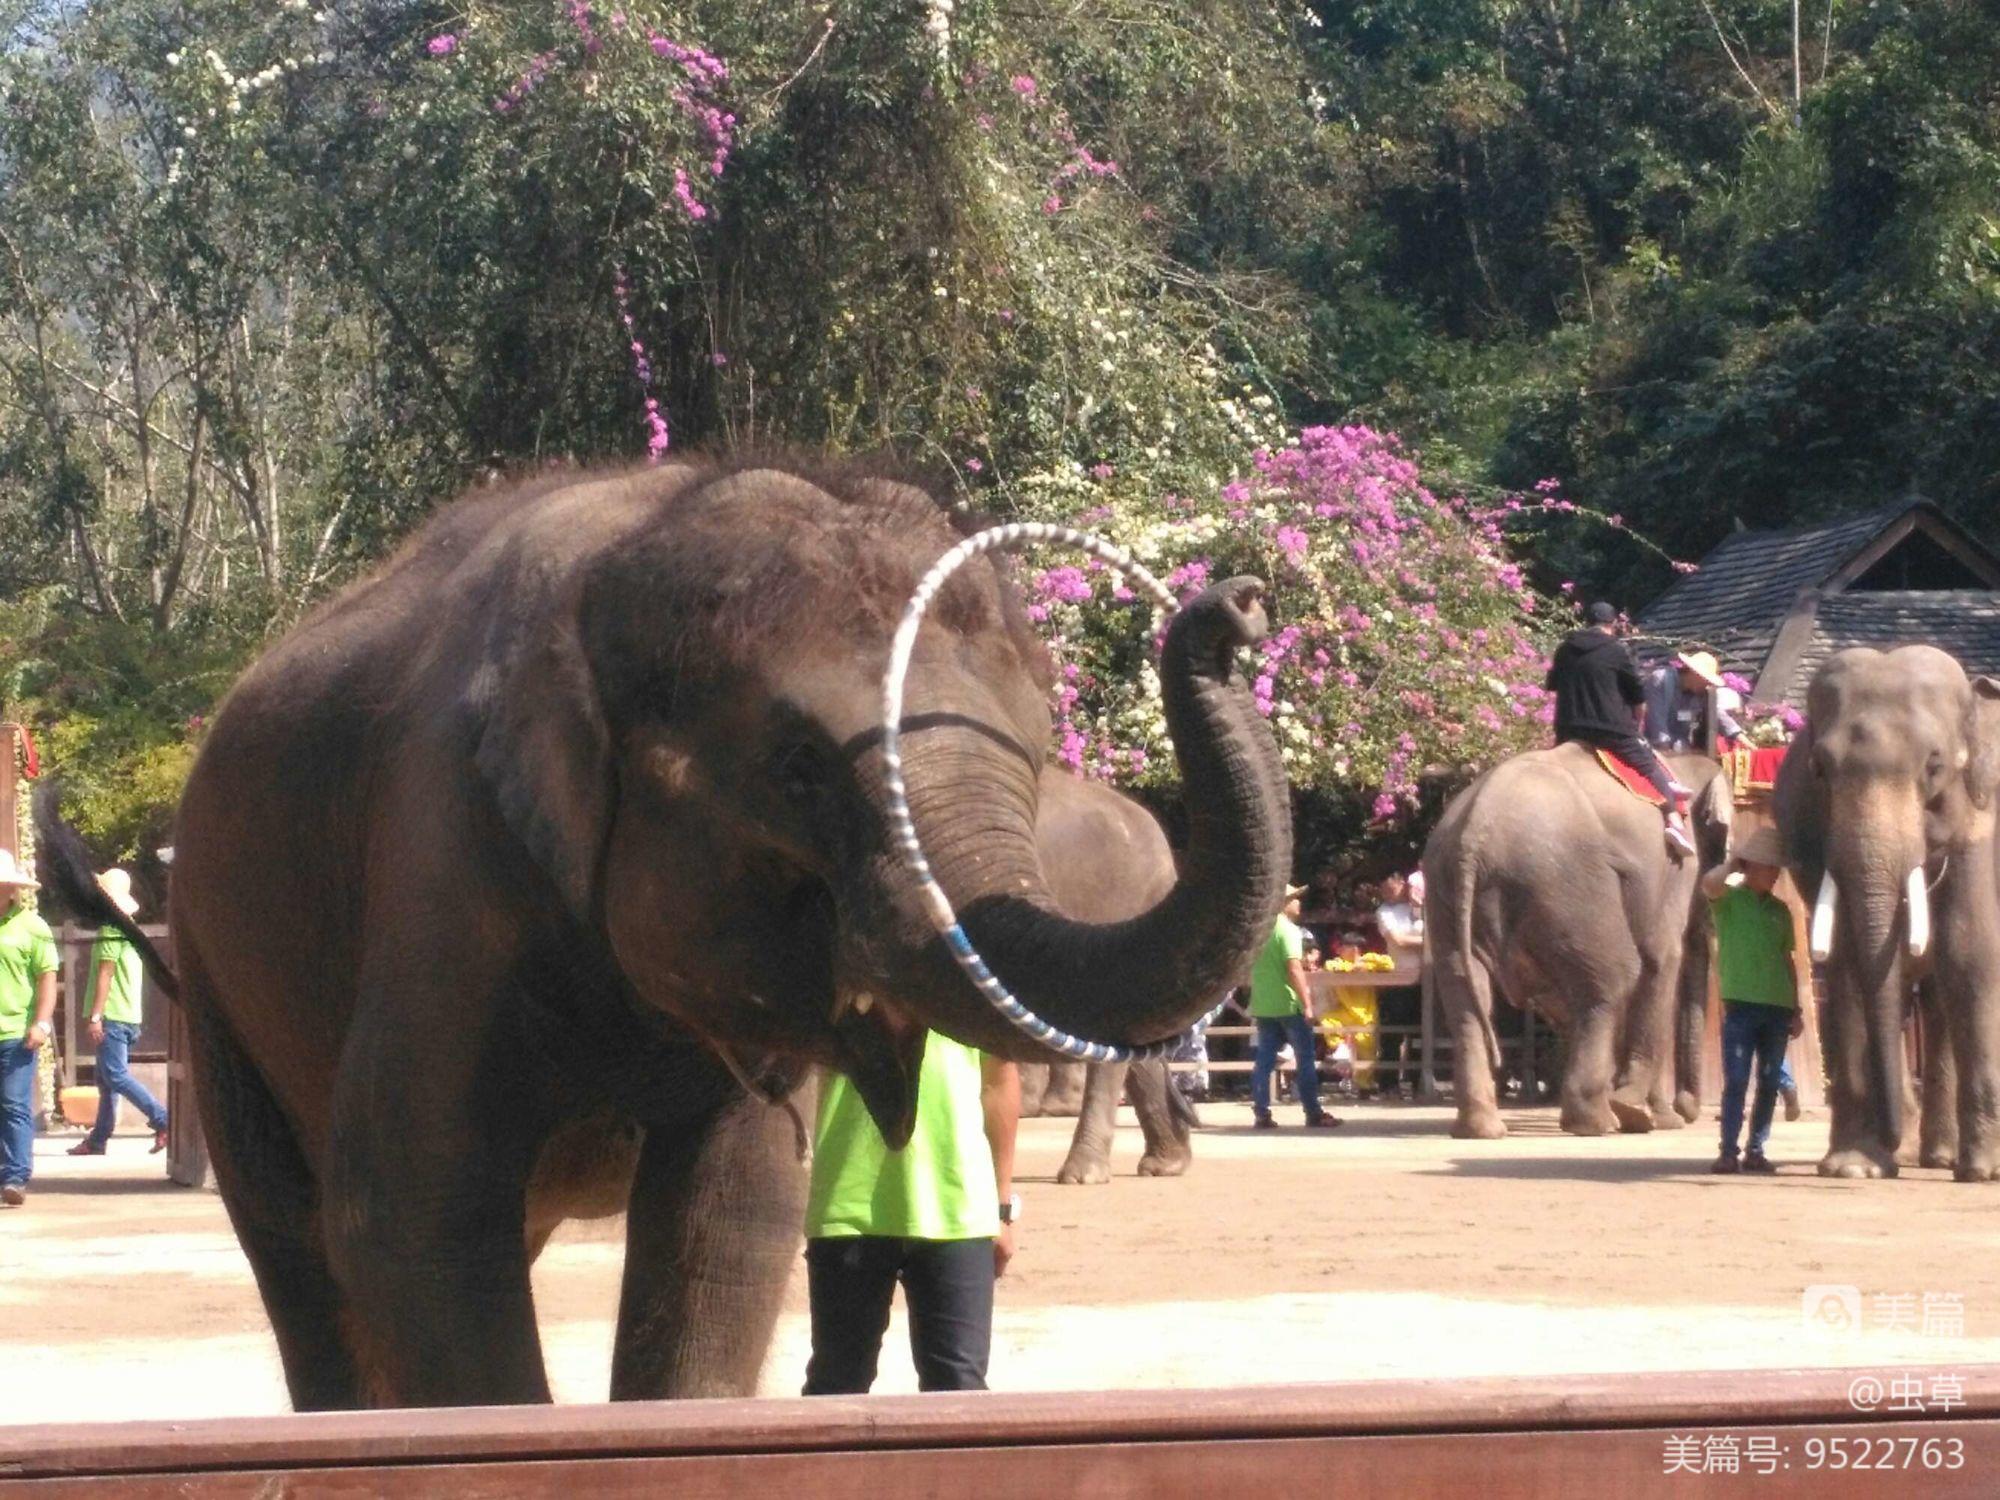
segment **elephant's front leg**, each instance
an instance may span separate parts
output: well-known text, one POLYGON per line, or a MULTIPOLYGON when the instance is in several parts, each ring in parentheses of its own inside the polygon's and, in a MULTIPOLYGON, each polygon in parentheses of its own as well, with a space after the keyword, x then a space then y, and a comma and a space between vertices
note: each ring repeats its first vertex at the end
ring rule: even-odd
POLYGON ((1951 987, 1942 991, 1939 999, 1952 1035, 1947 1070, 1955 1079, 1956 1143, 1954 1174, 1959 1181, 1992 1181, 2000 1178, 2000 956, 1993 961, 1968 964, 1955 977, 1951 987))
MULTIPOLYGON (((627 1246, 611 1380, 612 1400, 755 1395, 791 1271, 799 1260, 808 1173, 798 1154, 796 1128, 786 1109, 740 1095, 712 1118, 679 1131, 649 1128, 633 1180, 627 1230, 627 1246)), ((809 1085, 794 1095, 793 1106, 810 1118, 814 1093, 809 1085)))
POLYGON ((1951 1168, 1957 1161, 1959 1136, 1958 1103, 1958 1072, 1949 1006, 1944 1003, 1944 987, 1935 976, 1919 985, 1919 997, 1924 1053, 1919 1142, 1914 1165, 1951 1168))
POLYGON ((1610 1102, 1618 1027, 1612 1004, 1599 1000, 1580 1006, 1569 1040, 1569 1060, 1561 1091, 1560 1126, 1567 1133, 1589 1136, 1607 1133, 1617 1124, 1610 1102))
POLYGON ((1137 1168, 1140 1176, 1177 1176, 1185 1173, 1192 1161, 1191 1135, 1196 1119, 1193 1108, 1176 1089, 1169 1066, 1163 1058, 1131 1066, 1126 1076, 1126 1091, 1140 1125, 1146 1147, 1137 1168))
POLYGON ((1057 1175, 1057 1183, 1068 1185, 1094 1185, 1109 1182, 1109 1159, 1115 1136, 1117 1107, 1130 1070, 1129 1064, 1089 1064, 1070 1150, 1057 1175))
POLYGON ((335 1099, 333 1134, 320 1213, 332 1270, 345 1297, 349 1336, 372 1404, 410 1406, 515 1404, 550 1400, 533 1309, 525 1231, 525 1186, 540 1134, 516 1066, 519 1052, 458 1032, 449 1051, 423 1048, 402 1025, 380 1025, 364 1011, 350 1036, 335 1099))
POLYGON ((1672 1019, 1676 974, 1670 962, 1650 960, 1644 963, 1627 1005, 1622 1053, 1616 1085, 1608 1102, 1621 1130, 1630 1133, 1644 1133, 1654 1129, 1679 1129, 1687 1122, 1675 1111, 1668 1087, 1671 1070, 1666 1063, 1672 1052, 1672 1019))

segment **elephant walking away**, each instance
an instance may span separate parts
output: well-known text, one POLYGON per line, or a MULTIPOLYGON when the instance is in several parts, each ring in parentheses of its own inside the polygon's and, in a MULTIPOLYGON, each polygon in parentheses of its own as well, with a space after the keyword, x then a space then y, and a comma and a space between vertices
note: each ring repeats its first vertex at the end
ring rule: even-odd
POLYGON ((1658 811, 1607 775, 1586 746, 1565 745, 1516 755, 1481 776, 1448 806, 1423 855, 1427 900, 1424 977, 1439 1024, 1454 1041, 1456 1136, 1491 1139, 1504 1136, 1494 1080, 1501 1061, 1492 1017, 1496 995, 1537 1014, 1564 1032, 1566 1064, 1561 1093, 1561 1128, 1577 1135, 1676 1128, 1694 1116, 1691 1093, 1678 1109, 1670 1093, 1677 1048, 1700 1047, 1700 1008, 1705 1004, 1707 944, 1696 886, 1699 870, 1723 858, 1733 806, 1728 785, 1715 762, 1691 755, 1666 758, 1675 777, 1692 789, 1696 858, 1674 854, 1660 838, 1658 811))
POLYGON ((1774 793, 1774 809, 1794 878, 1813 901, 1812 946, 1825 968, 1824 1042, 1829 1071, 1830 1143, 1818 1171, 1839 1178, 1895 1176, 1900 1162, 1952 1167, 1960 1181, 1990 1181, 2000 1176, 2000 878, 1996 878, 1995 795, 2000 788, 2000 681, 1969 677, 1954 658, 1930 646, 1881 651, 1863 648, 1840 651, 1823 666, 1808 690, 1807 723, 1788 751, 1774 793), (1914 1146, 1905 1140, 1909 1095, 1903 1031, 1913 992, 1921 997, 1926 1023, 1921 1126, 1914 1146))
MULTIPOLYGON (((528 1266, 563 1217, 628 1209, 626 1262, 610 1384, 615 1398, 751 1394, 800 1244, 805 1179, 784 1101, 818 1064, 849 1075, 887 1141, 907 1141, 928 1030, 1016 1060, 1046 1058, 957 968, 887 822, 878 714, 891 633, 918 580, 961 536, 946 508, 918 490, 852 471, 691 462, 591 477, 555 476, 479 492, 435 516, 385 565, 310 617, 247 672, 215 715, 178 811, 172 933, 200 1110, 222 1193, 273 1325, 298 1408, 547 1401, 528 1266)), ((1230 579, 1187 602, 1166 632, 1158 674, 1191 810, 1181 875, 1154 904, 1118 922, 1076 920, 1049 889, 1037 836, 1052 675, 1001 563, 984 556, 951 577, 924 618, 906 688, 901 763, 931 868, 979 952, 1028 1007, 1070 1034, 1135 1045, 1173 1036, 1246 972, 1278 909, 1290 865, 1290 826, 1277 750, 1236 665, 1267 627, 1256 579, 1230 579)))

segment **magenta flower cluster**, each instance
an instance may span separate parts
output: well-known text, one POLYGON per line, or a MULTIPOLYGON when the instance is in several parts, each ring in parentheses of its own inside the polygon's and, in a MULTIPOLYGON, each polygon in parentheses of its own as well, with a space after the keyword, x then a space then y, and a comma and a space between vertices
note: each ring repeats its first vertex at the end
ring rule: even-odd
POLYGON ((558 54, 551 49, 534 57, 508 90, 494 101, 495 112, 507 113, 516 109, 542 82, 558 61, 558 54))
POLYGON ((626 333, 635 377, 644 393, 644 412, 648 435, 647 449, 649 461, 657 463, 670 446, 670 431, 660 404, 653 391, 654 372, 645 346, 638 336, 635 321, 630 309, 630 288, 622 266, 614 272, 613 290, 619 317, 626 333))
POLYGON ((427 54, 435 59, 449 56, 457 51, 459 44, 457 36, 451 33, 443 33, 430 38, 426 46, 427 54))

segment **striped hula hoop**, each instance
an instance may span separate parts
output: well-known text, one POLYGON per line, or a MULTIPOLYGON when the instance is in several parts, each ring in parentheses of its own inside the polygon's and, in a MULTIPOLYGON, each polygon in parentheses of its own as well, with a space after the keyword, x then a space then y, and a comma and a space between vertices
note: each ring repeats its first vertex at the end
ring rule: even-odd
POLYGON ((972 559, 987 553, 1017 551, 1034 544, 1054 544, 1077 548, 1124 575, 1152 599, 1162 615, 1171 616, 1179 606, 1170 589, 1121 548, 1094 534, 1046 523, 1016 523, 979 531, 950 549, 920 581, 899 622, 883 684, 883 751, 891 833, 904 862, 918 883, 927 917, 946 942, 957 964, 989 1002, 1017 1029, 1041 1045, 1073 1059, 1094 1063, 1136 1062, 1164 1056, 1172 1040, 1141 1047, 1127 1047, 1085 1040, 1063 1032, 1033 1013, 994 975, 970 940, 926 860, 910 809, 900 754, 900 730, 905 682, 921 622, 932 600, 952 574, 972 559))

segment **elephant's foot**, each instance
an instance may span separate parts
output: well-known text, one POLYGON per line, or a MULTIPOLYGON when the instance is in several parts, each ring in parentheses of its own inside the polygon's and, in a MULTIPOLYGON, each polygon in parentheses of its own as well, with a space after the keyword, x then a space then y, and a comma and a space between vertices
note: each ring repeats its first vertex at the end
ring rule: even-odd
POLYGON ((1820 1176, 1854 1179, 1892 1178, 1898 1175, 1899 1168, 1892 1154, 1879 1149, 1857 1148, 1832 1149, 1819 1163, 1817 1169, 1820 1176))
POLYGON ((1955 1180, 1963 1182, 1986 1182, 2000 1180, 2000 1149, 1989 1143, 1954 1151, 1955 1160, 1948 1163, 1953 1166, 1955 1180))
POLYGON ((1609 1101, 1609 1108, 1619 1130, 1624 1133, 1649 1133, 1654 1127, 1654 1114, 1646 1103, 1614 1094, 1609 1101))
POLYGON ((1147 1153, 1140 1158, 1137 1170, 1140 1177, 1175 1177, 1185 1173, 1191 1163, 1192 1155, 1191 1150, 1170 1154, 1147 1153))
POLYGON ((1663 1131, 1679 1130, 1684 1127, 1687 1121, 1672 1104, 1664 1101, 1652 1101, 1648 1106, 1653 1129, 1663 1131))
POLYGON ((1098 1185, 1108 1183, 1111 1178, 1106 1161, 1095 1159, 1081 1160, 1072 1158, 1066 1161, 1057 1173, 1056 1181, 1063 1185, 1098 1185))
POLYGON ((1698 1120, 1700 1113, 1700 1104, 1698 1098, 1691 1092, 1683 1091, 1676 1094, 1672 1107, 1684 1122, 1693 1123, 1698 1120))
POLYGON ((1915 1166, 1922 1163, 1922 1152, 1918 1142, 1906 1138, 1894 1154, 1894 1160, 1900 1166, 1915 1166))
POLYGON ((1927 1168, 1940 1169, 1956 1168, 1957 1163, 1956 1147, 1924 1147, 1920 1152, 1917 1165, 1927 1168))
POLYGON ((1504 1138, 1508 1133, 1496 1109, 1487 1108, 1461 1112, 1452 1127, 1451 1133, 1455 1138, 1466 1139, 1495 1140, 1504 1138))
POLYGON ((1580 1136, 1596 1136, 1610 1133, 1619 1128, 1619 1120, 1613 1109, 1606 1105, 1575 1105, 1566 1102, 1562 1107, 1559 1118, 1560 1128, 1567 1133, 1580 1136))

